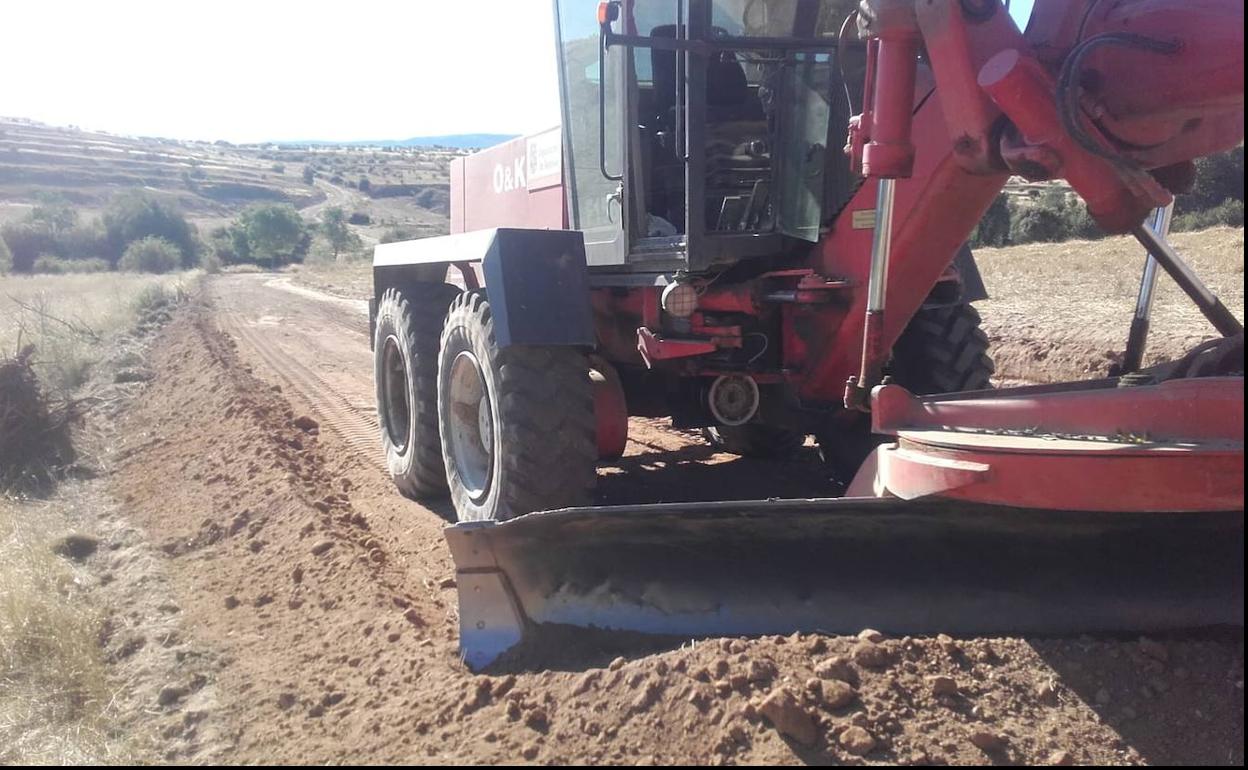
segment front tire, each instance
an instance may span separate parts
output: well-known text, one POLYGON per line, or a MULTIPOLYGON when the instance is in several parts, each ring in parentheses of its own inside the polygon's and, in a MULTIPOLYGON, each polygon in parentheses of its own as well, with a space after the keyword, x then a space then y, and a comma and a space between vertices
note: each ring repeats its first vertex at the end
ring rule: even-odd
POLYGON ((374 342, 374 377, 381 438, 388 471, 400 492, 409 498, 418 499, 446 495, 447 487, 437 421, 437 374, 439 338, 447 308, 459 292, 456 287, 442 283, 413 283, 401 289, 389 288, 383 293, 377 307, 374 342))
POLYGON ((573 348, 554 346, 511 346, 500 349, 495 338, 493 318, 485 291, 475 290, 462 294, 451 304, 441 336, 437 396, 442 455, 452 500, 460 521, 506 520, 534 511, 583 505, 591 500, 597 456, 592 388, 586 356, 573 348))
MULTIPOLYGON (((894 382, 919 395, 989 389, 994 366, 989 354, 989 340, 981 328, 981 316, 970 303, 950 306, 922 309, 915 314, 894 347, 888 373, 894 382)), ((871 433, 869 415, 861 414, 855 416, 838 430, 821 432, 817 437, 822 458, 834 478, 847 484, 872 450, 889 439, 871 433)))
POLYGON ((748 423, 738 426, 714 426, 703 429, 703 438, 717 450, 745 457, 759 459, 785 459, 793 456, 801 448, 805 441, 805 434, 785 428, 755 423, 748 423))

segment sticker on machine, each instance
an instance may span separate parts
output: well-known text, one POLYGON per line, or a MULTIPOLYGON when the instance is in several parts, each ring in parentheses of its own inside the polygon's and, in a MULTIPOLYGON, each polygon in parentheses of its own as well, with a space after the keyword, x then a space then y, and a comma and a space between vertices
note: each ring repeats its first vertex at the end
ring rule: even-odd
POLYGON ((852 229, 874 229, 876 220, 876 209, 868 209, 866 210, 856 210, 851 212, 851 225, 852 229))
POLYGON ((559 128, 556 128, 528 137, 526 141, 526 152, 527 190, 532 191, 556 185, 561 182, 562 154, 561 132, 559 128))

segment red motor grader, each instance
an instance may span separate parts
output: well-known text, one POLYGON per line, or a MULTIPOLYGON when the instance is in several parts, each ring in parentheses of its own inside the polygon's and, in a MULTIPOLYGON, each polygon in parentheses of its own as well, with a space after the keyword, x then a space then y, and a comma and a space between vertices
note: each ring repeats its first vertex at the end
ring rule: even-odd
POLYGON ((1194 159, 1243 141, 1243 3, 1232 0, 1072 0, 1038 3, 1024 32, 998 0, 868 0, 855 9, 833 0, 555 0, 562 126, 457 160, 451 167, 451 236, 377 246, 371 319, 381 434, 391 474, 402 493, 417 498, 449 494, 459 522, 445 531, 458 569, 462 649, 476 668, 549 623, 689 636, 874 628, 905 633, 1083 632, 1243 623, 1243 328, 1166 242, 1172 196, 1192 183, 1194 159), (1107 233, 1132 233, 1145 248, 1143 278, 1121 368, 1108 378, 1052 386, 990 389, 991 360, 973 303, 985 291, 965 242, 1010 175, 1068 182, 1107 233), (664 416, 739 455, 783 456, 814 435, 834 477, 827 498, 689 503, 591 507, 597 461, 622 454, 630 415, 664 416), (1158 270, 1176 280, 1221 336, 1177 361, 1140 368, 1158 270))

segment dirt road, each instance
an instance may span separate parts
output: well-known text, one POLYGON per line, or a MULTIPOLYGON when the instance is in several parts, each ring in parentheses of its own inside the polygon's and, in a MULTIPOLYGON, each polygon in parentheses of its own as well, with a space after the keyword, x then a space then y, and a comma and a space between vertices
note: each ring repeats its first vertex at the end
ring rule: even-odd
MULTIPOLYGON (((187 635, 209 652, 213 665, 154 706, 170 760, 235 762, 998 763, 1002 762, 1243 763, 1243 635, 1151 640, 891 639, 802 636, 704 641, 665 648, 623 640, 552 650, 476 677, 458 659, 453 565, 440 534, 447 505, 420 506, 395 495, 377 460, 367 319, 359 302, 323 298, 269 275, 234 275, 213 279, 205 297, 166 328, 151 355, 158 376, 125 421, 112 490, 134 522, 165 555, 187 635)), ((626 458, 600 471, 602 502, 766 496, 759 479, 789 495, 817 494, 827 486, 813 459, 767 464, 720 456, 656 422, 635 421, 626 458)))

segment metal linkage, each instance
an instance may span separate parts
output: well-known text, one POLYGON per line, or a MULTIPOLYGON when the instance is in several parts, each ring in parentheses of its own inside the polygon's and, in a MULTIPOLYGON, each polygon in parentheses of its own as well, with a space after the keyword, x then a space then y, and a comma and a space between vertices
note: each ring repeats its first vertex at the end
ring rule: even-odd
MULTIPOLYGON (((1158 262, 1150 252, 1146 252, 1146 259, 1123 362, 1119 373, 1126 374, 1138 371, 1141 366, 1150 326, 1151 313, 1158 270, 1158 262)), ((1174 206, 1172 202, 1166 206, 1155 209, 1147 222, 1149 229, 1163 239, 1168 236, 1174 206)))
POLYGON ((1155 232, 1142 222, 1132 230, 1134 236, 1198 307, 1202 313, 1223 336, 1228 337, 1243 333, 1243 325, 1208 288, 1161 234, 1155 232))

